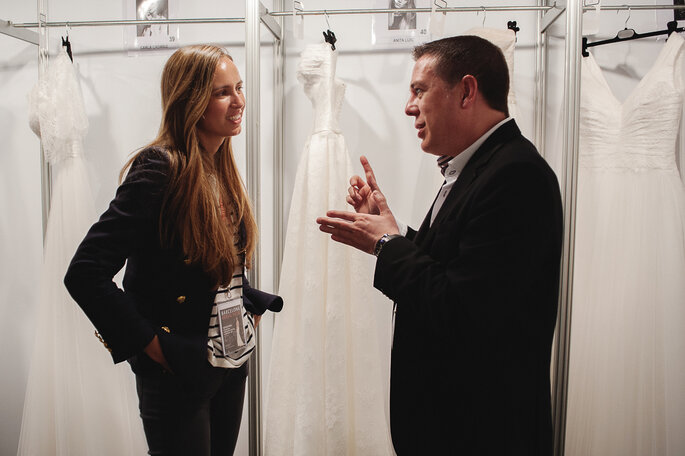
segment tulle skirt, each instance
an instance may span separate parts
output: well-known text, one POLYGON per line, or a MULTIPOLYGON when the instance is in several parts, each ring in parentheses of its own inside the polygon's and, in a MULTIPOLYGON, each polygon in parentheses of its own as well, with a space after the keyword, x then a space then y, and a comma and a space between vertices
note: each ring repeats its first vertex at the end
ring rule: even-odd
POLYGON ((79 157, 71 157, 52 166, 53 190, 49 220, 46 235, 42 269, 36 279, 36 286, 40 287, 35 325, 29 329, 35 334, 24 407, 18 454, 42 456, 141 455, 148 451, 138 410, 134 376, 127 363, 114 365, 108 352, 95 336, 93 326, 83 312, 67 293, 62 281, 70 260, 88 228, 95 220, 84 161, 79 157))
POLYGON ((352 168, 342 135, 332 132, 322 132, 313 135, 305 148, 297 172, 289 218, 279 292, 285 304, 275 321, 267 395, 264 454, 291 456, 359 455, 380 456, 393 454, 387 417, 390 332, 392 303, 372 288, 373 258, 352 248, 332 241, 319 230, 315 220, 331 209, 354 210, 344 202, 352 168))
POLYGON ((568 400, 566 456, 618 456, 685 455, 685 197, 683 185, 676 170, 642 170, 581 168, 579 172, 568 400))

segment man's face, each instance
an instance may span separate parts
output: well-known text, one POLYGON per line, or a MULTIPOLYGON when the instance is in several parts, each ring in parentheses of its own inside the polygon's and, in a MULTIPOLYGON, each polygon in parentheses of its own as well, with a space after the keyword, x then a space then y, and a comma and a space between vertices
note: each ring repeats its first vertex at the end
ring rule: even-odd
POLYGON ((423 56, 415 62, 410 84, 410 96, 405 108, 405 114, 415 117, 414 125, 418 132, 418 137, 422 140, 421 145, 422 150, 433 155, 455 155, 460 152, 457 145, 460 134, 460 113, 459 105, 461 98, 462 84, 458 83, 451 87, 433 71, 435 60, 430 56, 423 56))

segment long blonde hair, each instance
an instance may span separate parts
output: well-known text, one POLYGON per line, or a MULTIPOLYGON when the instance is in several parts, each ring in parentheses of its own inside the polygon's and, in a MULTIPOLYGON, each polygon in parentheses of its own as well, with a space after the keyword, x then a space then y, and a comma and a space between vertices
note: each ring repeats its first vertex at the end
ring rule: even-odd
MULTIPOLYGON (((169 184, 164 195, 159 222, 162 245, 180 245, 187 259, 194 264, 200 264, 211 279, 214 287, 229 283, 236 267, 244 256, 245 266, 249 268, 257 241, 257 228, 246 192, 233 155, 230 136, 213 156, 201 148, 197 133, 197 126, 210 101, 213 79, 217 66, 222 58, 232 59, 224 49, 210 45, 194 45, 183 47, 174 52, 165 65, 161 81, 163 115, 158 135, 147 147, 158 147, 166 151, 169 159, 169 184), (219 200, 224 204, 227 215, 234 209, 236 220, 223 217, 219 209, 219 200), (240 233, 240 249, 235 248, 234 237, 235 232, 240 233)), ((137 153, 122 170, 123 174, 140 152, 137 153)))

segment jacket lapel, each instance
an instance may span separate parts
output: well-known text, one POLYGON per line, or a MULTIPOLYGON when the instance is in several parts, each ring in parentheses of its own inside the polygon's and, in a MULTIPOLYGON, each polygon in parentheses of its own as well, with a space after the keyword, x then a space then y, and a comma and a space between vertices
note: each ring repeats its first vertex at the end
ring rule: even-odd
POLYGON ((418 245, 424 245, 430 241, 438 227, 467 194, 468 190, 497 151, 501 147, 514 137, 520 135, 520 131, 513 119, 501 126, 481 145, 468 162, 459 176, 438 213, 432 225, 430 225, 430 218, 433 207, 424 220, 414 241, 418 245))
POLYGON ((431 216, 435 202, 437 198, 440 193, 441 189, 439 189, 430 208, 423 221, 414 239, 414 244, 420 245, 423 238, 426 234, 430 228, 430 224, 431 216))

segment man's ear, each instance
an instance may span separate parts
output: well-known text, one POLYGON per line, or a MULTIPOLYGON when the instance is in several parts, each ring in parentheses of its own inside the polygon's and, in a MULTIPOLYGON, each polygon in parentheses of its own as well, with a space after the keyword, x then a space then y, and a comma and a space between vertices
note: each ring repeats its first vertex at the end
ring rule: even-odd
POLYGON ((477 95, 478 87, 478 83, 475 77, 468 74, 463 77, 461 81, 462 87, 462 95, 461 104, 463 108, 473 105, 477 95))

